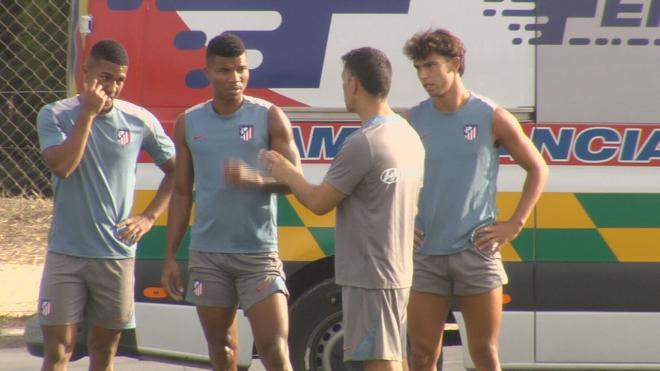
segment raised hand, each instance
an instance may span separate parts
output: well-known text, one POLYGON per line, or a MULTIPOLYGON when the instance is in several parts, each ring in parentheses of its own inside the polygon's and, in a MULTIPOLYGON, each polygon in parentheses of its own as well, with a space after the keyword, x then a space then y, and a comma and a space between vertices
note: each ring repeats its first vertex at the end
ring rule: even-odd
POLYGON ((80 95, 82 110, 91 115, 96 115, 102 112, 108 99, 110 99, 103 88, 103 85, 99 83, 97 79, 94 79, 89 82, 83 82, 83 90, 80 95))

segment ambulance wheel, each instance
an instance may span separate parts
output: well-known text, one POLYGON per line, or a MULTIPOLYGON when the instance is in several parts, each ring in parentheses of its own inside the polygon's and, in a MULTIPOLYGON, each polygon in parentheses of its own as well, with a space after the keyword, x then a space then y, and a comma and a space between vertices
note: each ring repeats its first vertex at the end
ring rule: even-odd
POLYGON ((295 301, 290 310, 291 325, 290 327, 289 342, 292 366, 294 370, 317 371, 340 371, 347 370, 343 362, 343 336, 342 317, 341 288, 334 283, 334 277, 321 282, 303 294, 299 299, 295 301))

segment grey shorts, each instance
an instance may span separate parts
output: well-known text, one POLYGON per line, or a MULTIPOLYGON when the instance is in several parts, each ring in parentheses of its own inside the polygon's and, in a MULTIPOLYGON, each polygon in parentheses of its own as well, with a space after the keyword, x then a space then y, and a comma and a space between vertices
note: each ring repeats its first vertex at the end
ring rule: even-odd
POLYGON ((134 318, 134 259, 101 259, 83 258, 48 252, 46 258, 39 294, 38 311, 40 323, 45 326, 78 324, 84 319, 90 323, 100 327, 117 330, 135 327, 134 318))
POLYGON ((506 284, 508 279, 501 260, 501 256, 499 252, 493 255, 489 255, 472 246, 467 249, 448 255, 414 255, 414 272, 412 289, 419 292, 425 292, 445 296, 460 295, 458 296, 481 294, 492 290, 506 284))
POLYGON ((247 310, 260 301, 278 292, 288 296, 282 264, 278 252, 272 252, 251 254, 223 253, 214 253, 194 251, 190 251, 188 268, 189 272, 186 300, 196 305, 205 306, 225 307, 229 308, 240 306, 243 310, 247 310))
POLYGON ((368 289, 346 286, 342 286, 342 300, 344 336, 344 362, 356 362, 382 360, 393 361, 402 361, 406 355, 406 342, 407 304, 409 296, 409 288, 401 289, 368 289))

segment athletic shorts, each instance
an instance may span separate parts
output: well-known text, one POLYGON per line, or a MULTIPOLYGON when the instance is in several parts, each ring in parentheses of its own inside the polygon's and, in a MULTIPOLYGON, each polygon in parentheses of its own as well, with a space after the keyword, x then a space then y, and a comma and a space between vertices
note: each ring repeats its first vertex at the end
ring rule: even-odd
POLYGON ((382 360, 389 361, 402 361, 406 355, 406 338, 407 304, 409 296, 409 288, 401 289, 366 289, 348 286, 342 286, 342 299, 344 338, 344 361, 354 368, 350 363, 357 362, 382 360))
POLYGON ((41 326, 80 324, 84 319, 89 323, 104 328, 118 330, 135 327, 134 316, 134 259, 108 259, 82 258, 48 251, 42 277, 39 295, 38 312, 41 326))
POLYGON ((445 296, 456 295, 460 296, 482 294, 504 285, 509 282, 501 260, 500 252, 490 255, 471 245, 468 249, 449 255, 414 255, 414 269, 412 289, 419 292, 425 292, 445 296))
POLYGON ((279 292, 288 297, 282 263, 277 252, 258 253, 254 254, 217 253, 190 251, 189 260, 189 276, 186 300, 198 306, 207 306, 233 308, 239 307, 246 311, 255 304, 274 294, 279 292))

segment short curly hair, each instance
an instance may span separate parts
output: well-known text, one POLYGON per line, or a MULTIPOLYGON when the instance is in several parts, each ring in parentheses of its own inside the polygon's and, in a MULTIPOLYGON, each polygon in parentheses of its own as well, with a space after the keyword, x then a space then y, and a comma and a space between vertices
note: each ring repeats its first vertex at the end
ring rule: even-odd
POLYGON ((126 50, 122 44, 114 40, 106 39, 107 40, 102 40, 93 45, 90 51, 90 59, 107 61, 122 66, 128 66, 128 55, 126 50))
POLYGON ((230 58, 235 58, 240 56, 246 52, 245 46, 242 40, 237 35, 230 33, 223 33, 223 34, 216 36, 209 41, 206 54, 207 60, 215 56, 230 58))
POLYGON ((430 29, 425 31, 419 32, 412 36, 404 45, 404 54, 414 61, 421 60, 427 58, 433 53, 449 58, 459 58, 460 62, 459 69, 459 74, 462 76, 465 70, 465 59, 466 51, 463 42, 457 37, 444 29, 430 29))

